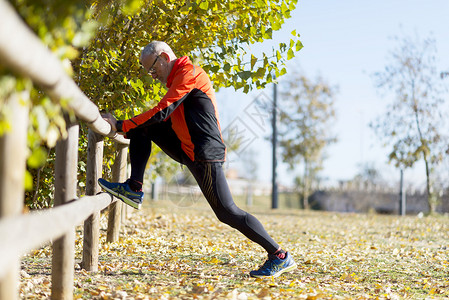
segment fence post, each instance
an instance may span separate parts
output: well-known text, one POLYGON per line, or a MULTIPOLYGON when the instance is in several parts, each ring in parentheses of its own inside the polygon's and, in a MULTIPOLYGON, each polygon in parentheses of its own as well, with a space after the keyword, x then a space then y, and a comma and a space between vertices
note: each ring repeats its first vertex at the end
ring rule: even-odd
MULTIPOLYGON (((121 205, 121 224, 125 224, 127 220, 128 216, 130 212, 129 208, 131 207, 128 205, 121 205)), ((130 169, 128 164, 125 164, 125 171, 122 171, 126 173, 124 174, 128 174, 130 173, 130 169)))
MULTIPOLYGON (((88 134, 87 164, 86 169, 86 195, 94 195, 101 191, 98 183, 98 178, 102 176, 103 154, 103 148, 104 144, 102 136, 89 129, 88 134)), ((83 253, 82 266, 85 270, 94 272, 98 271, 98 265, 100 230, 100 212, 96 212, 84 221, 83 253)))
POLYGON ((128 209, 129 206, 127 205, 121 205, 121 224, 125 224, 126 221, 128 217, 129 210, 128 209))
MULTIPOLYGON (((18 95, 14 95, 7 99, 5 105, 2 109, 8 107, 11 111, 11 116, 13 116, 12 130, 0 137, 0 218, 9 217, 21 214, 23 208, 24 196, 24 178, 26 166, 27 137, 28 113, 28 105, 21 103, 18 95)), ((7 275, 0 280, 0 299, 18 299, 18 290, 20 263, 19 256, 11 261, 10 268, 7 275)))
MULTIPOLYGON (((121 215, 122 205, 122 201, 114 201, 109 207, 108 227, 107 232, 107 242, 113 242, 118 241, 119 237, 121 215)), ((126 144, 116 143, 116 156, 112 172, 112 182, 122 182, 126 180, 127 160, 127 154, 128 148, 126 144)))
MULTIPOLYGON (((57 206, 71 201, 77 198, 77 176, 78 154, 78 148, 79 126, 75 123, 70 123, 66 117, 67 131, 68 135, 66 139, 59 140, 56 146, 55 173, 55 186, 54 205, 57 206)), ((75 227, 67 232, 64 236, 54 241, 53 246, 52 269, 52 293, 51 298, 60 300, 65 299, 73 299, 74 266, 75 252, 75 227)))

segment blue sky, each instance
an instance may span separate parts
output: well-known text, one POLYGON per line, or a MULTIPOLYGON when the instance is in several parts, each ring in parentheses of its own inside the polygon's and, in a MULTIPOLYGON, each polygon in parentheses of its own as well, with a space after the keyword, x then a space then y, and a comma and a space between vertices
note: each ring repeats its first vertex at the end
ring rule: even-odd
MULTIPOLYGON (((432 35, 437 41, 439 64, 440 71, 449 71, 449 0, 383 0, 373 1, 351 0, 300 0, 291 18, 287 20, 281 31, 275 33, 272 41, 265 42, 261 47, 267 51, 280 42, 289 40, 291 31, 295 29, 299 33, 304 47, 293 60, 289 61, 287 70, 300 69, 309 77, 314 78, 320 74, 329 84, 339 87, 336 99, 337 120, 334 129, 339 142, 327 148, 329 158, 325 161, 322 176, 328 179, 329 183, 351 179, 358 173, 360 163, 370 163, 380 170, 384 179, 391 182, 399 179, 399 171, 386 164, 388 149, 381 147, 379 140, 368 126, 369 122, 384 111, 391 98, 387 96, 383 98, 377 93, 370 76, 373 72, 382 70, 387 63, 388 53, 394 48, 395 44, 391 37, 417 34, 422 38, 432 35)), ((272 96, 272 86, 263 91, 258 90, 246 95, 228 88, 217 93, 218 103, 221 109, 220 113, 222 128, 226 128, 237 119, 246 120, 241 112, 260 94, 272 96)), ((258 180, 269 182, 271 177, 271 159, 270 144, 262 137, 271 129, 267 123, 261 127, 257 127, 250 133, 252 141, 251 148, 258 163, 258 180)), ((419 163, 414 169, 405 171, 406 181, 420 186, 424 179, 424 168, 419 163)), ((280 183, 289 184, 297 172, 288 172, 281 161, 278 170, 280 183)), ((230 157, 229 168, 240 168, 243 162, 237 157, 230 157)), ((449 78, 445 79, 449 87, 449 78)))

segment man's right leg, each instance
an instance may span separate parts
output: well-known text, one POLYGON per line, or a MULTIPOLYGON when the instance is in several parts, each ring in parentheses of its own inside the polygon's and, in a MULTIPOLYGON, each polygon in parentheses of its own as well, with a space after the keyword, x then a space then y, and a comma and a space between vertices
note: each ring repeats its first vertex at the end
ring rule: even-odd
POLYGON ((136 128, 128 132, 127 136, 130 140, 129 153, 131 165, 131 176, 125 183, 117 183, 109 182, 101 178, 98 181, 100 186, 109 193, 119 198, 127 204, 139 210, 143 201, 143 194, 142 189, 143 181, 146 165, 151 154, 152 144, 153 139, 159 140, 159 136, 171 136, 166 132, 171 130, 171 122, 163 122, 161 123, 153 124, 149 126, 136 128))
POLYGON ((148 127, 140 128, 136 128, 128 132, 127 136, 130 140, 129 149, 129 153, 131 168, 130 185, 135 185, 131 187, 134 189, 142 188, 143 181, 146 165, 151 154, 152 146, 152 142, 147 131, 151 129, 151 126, 148 127))

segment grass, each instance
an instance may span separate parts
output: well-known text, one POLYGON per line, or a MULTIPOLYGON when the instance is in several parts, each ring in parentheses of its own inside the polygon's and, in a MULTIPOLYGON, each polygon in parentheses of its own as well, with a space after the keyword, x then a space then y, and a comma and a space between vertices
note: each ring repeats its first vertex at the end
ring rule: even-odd
MULTIPOLYGON (((210 209, 201 201, 195 201, 185 208, 168 201, 147 202, 142 211, 133 211, 130 218, 122 228, 120 242, 109 244, 104 243, 105 235, 102 231, 99 272, 91 274, 76 267, 74 297, 81 299, 290 299, 374 299, 441 299, 449 297, 449 220, 448 216, 404 217, 369 214, 347 214, 289 209, 270 210, 260 207, 245 208, 243 200, 237 200, 241 207, 256 215, 273 237, 292 254, 298 264, 298 270, 275 279, 253 279, 248 276, 248 272, 263 263, 265 256, 263 249, 246 239, 238 232, 218 222, 210 209)), ((51 248, 43 247, 24 257, 22 264, 21 299, 41 299, 50 296, 50 278, 51 248)), ((76 259, 79 264, 82 256, 82 230, 77 230, 76 259)), ((107 221, 103 215, 101 225, 105 228, 107 221)))

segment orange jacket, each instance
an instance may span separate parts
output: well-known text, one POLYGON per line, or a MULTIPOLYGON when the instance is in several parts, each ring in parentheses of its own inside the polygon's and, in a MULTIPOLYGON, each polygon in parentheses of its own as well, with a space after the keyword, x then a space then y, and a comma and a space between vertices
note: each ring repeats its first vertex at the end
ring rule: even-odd
POLYGON ((192 161, 224 161, 226 149, 222 138, 214 90, 208 76, 204 70, 198 66, 194 66, 188 57, 184 56, 176 60, 175 64, 167 79, 167 84, 168 92, 155 107, 128 120, 124 120, 118 124, 118 129, 126 132, 140 126, 147 126, 153 123, 166 121, 169 117, 171 119, 172 127, 177 136, 181 142, 181 146, 184 151, 192 161))

